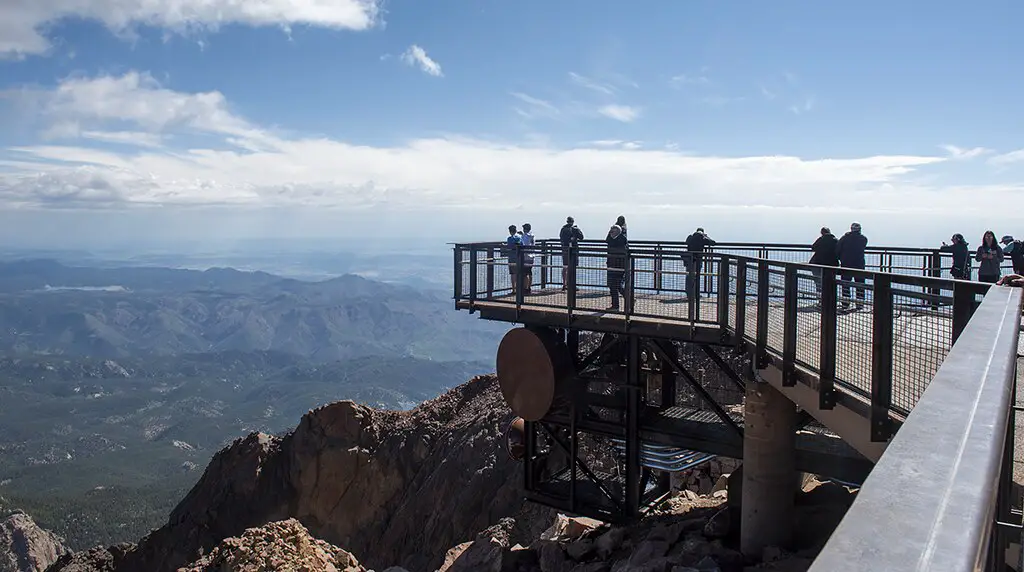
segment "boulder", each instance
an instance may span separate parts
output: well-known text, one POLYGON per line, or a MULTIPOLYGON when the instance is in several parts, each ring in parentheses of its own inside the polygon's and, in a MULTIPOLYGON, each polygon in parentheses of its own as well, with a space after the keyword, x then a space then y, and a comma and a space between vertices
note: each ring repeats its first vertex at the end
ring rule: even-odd
POLYGON ((71 553, 64 545, 61 538, 48 531, 41 528, 26 514, 17 511, 0 520, 0 572, 41 572, 54 563, 62 556, 71 553))
POLYGON ((555 522, 545 531, 541 534, 540 539, 546 540, 572 541, 580 538, 585 534, 600 527, 605 523, 594 519, 583 517, 569 517, 560 513, 556 517, 555 522))

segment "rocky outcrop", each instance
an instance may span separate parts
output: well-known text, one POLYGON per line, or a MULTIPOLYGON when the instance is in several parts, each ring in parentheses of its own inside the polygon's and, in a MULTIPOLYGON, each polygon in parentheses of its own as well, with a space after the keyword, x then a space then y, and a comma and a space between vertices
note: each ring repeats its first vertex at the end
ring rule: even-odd
POLYGON ((774 570, 780 572, 805 572, 856 495, 841 485, 811 481, 797 497, 797 525, 803 532, 792 547, 770 547, 758 558, 746 557, 736 550, 737 522, 729 518, 730 511, 727 507, 728 487, 709 495, 699 495, 689 490, 682 490, 655 508, 645 519, 630 527, 608 526, 589 519, 571 518, 559 515, 551 527, 538 539, 525 545, 513 543, 509 532, 514 524, 508 518, 484 531, 475 540, 455 546, 447 554, 439 572, 492 571, 497 572, 751 572, 774 570))
MULTIPOLYGON (((550 512, 535 506, 524 507, 521 492, 521 468, 509 460, 502 447, 501 434, 511 415, 500 396, 494 376, 481 376, 409 412, 376 411, 344 400, 307 413, 293 432, 283 437, 252 433, 216 454, 198 483, 172 513, 167 524, 146 537, 116 561, 118 571, 172 572, 213 549, 220 541, 269 522, 296 518, 316 537, 355 553, 367 566, 380 570, 397 564, 413 572, 436 570, 450 547, 474 538, 477 532, 505 517, 517 517, 510 535, 514 538, 535 538, 550 522, 550 512)), ((51 569, 67 572, 82 564, 76 556, 51 569)))
POLYGON ((311 537, 307 529, 294 519, 289 519, 246 530, 240 537, 225 539, 211 553, 178 572, 263 572, 273 570, 300 570, 304 572, 366 572, 353 555, 328 543, 311 537))
POLYGON ((55 562, 61 556, 70 552, 64 546, 61 539, 52 533, 41 528, 25 513, 16 512, 0 520, 0 572, 41 572, 55 562))

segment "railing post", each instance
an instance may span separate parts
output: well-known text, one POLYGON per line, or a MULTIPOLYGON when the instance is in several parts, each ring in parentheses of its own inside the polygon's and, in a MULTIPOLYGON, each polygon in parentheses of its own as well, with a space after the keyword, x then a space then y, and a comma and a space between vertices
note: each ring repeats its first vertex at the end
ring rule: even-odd
POLYGON ((627 269, 628 275, 626 279, 627 290, 625 294, 627 300, 623 300, 624 304, 625 315, 628 318, 634 314, 635 310, 636 260, 632 253, 627 253, 627 269))
POLYGON ((454 299, 458 300, 462 298, 462 251, 458 245, 454 245, 454 275, 453 279, 454 289, 454 299))
POLYGON ((576 308, 576 293, 577 287, 576 280, 577 266, 576 261, 579 255, 577 246, 571 245, 568 249, 568 261, 563 261, 566 265, 566 276, 567 312, 570 320, 573 312, 576 308))
POLYGON ((735 329, 736 337, 735 344, 737 349, 741 349, 745 342, 746 326, 745 321, 747 298, 746 294, 747 290, 747 263, 745 259, 737 259, 737 266, 736 291, 736 325, 735 329))
POLYGON ((515 283, 515 293, 516 313, 517 321, 519 321, 519 317, 524 301, 524 291, 525 281, 524 277, 525 271, 524 265, 525 259, 524 247, 516 247, 514 254, 515 273, 514 277, 515 283))
POLYGON ((478 269, 477 262, 478 252, 476 246, 471 246, 469 251, 470 255, 469 294, 469 298, 471 302, 471 310, 472 308, 472 302, 477 301, 478 269))
MULTIPOLYGON (((938 250, 933 250, 933 252, 925 257, 927 263, 929 257, 931 260, 928 275, 936 278, 940 278, 942 269, 941 268, 941 252, 938 250)), ((930 289, 929 293, 934 296, 937 297, 941 295, 941 288, 935 287, 930 289)), ((931 309, 936 310, 939 306, 939 299, 933 299, 930 304, 931 309)))
POLYGON ((836 272, 834 268, 821 268, 820 344, 819 363, 819 408, 824 409, 833 409, 836 403, 835 379, 836 369, 836 348, 838 320, 837 305, 836 272))
POLYGON ((784 282, 784 306, 783 329, 783 350, 782 385, 790 387, 796 385, 795 366, 797 339, 797 315, 799 296, 797 266, 788 263, 785 267, 784 282))
POLYGON ((952 329, 951 343, 955 344, 969 321, 974 312, 975 298, 975 288, 966 282, 959 281, 954 283, 953 294, 952 329))
POLYGON ((654 273, 654 288, 656 293, 660 294, 663 286, 662 278, 663 262, 663 248, 660 242, 655 246, 654 273))
POLYGON ((769 286, 770 277, 768 261, 762 258, 758 263, 757 308, 755 363, 758 368, 765 368, 768 364, 767 344, 768 332, 769 286))
POLYGON ((540 263, 540 289, 543 290, 547 288, 548 274, 548 258, 549 248, 546 242, 542 242, 540 246, 541 249, 539 257, 540 263))
POLYGON ((871 440, 877 442, 887 441, 892 436, 892 427, 890 416, 892 393, 893 349, 893 305, 891 279, 888 275, 880 274, 873 277, 874 284, 873 299, 873 339, 871 385, 871 440))
POLYGON ((718 264, 717 281, 718 285, 717 296, 717 316, 722 338, 724 340, 727 334, 729 325, 729 296, 730 292, 729 283, 729 274, 730 260, 728 256, 724 255, 718 255, 718 264))
POLYGON ((486 291, 487 299, 493 298, 494 294, 495 271, 494 267, 495 263, 495 249, 492 247, 488 247, 486 252, 487 256, 486 263, 486 291))

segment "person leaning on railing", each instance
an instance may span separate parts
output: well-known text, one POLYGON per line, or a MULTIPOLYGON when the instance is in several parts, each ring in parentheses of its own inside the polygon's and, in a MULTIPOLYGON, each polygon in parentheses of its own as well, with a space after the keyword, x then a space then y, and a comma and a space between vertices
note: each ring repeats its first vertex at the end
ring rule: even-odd
POLYGON ((606 239, 607 247, 607 283, 611 297, 611 305, 610 310, 620 310, 619 295, 622 294, 623 299, 627 298, 628 292, 625 286, 628 252, 628 242, 619 225, 613 225, 610 229, 606 239))
POLYGON ((951 276, 956 279, 971 280, 971 275, 969 245, 961 233, 957 233, 951 236, 952 245, 947 245, 944 241, 939 250, 942 252, 950 252, 952 256, 951 276))
POLYGON ((573 217, 569 216, 566 220, 566 224, 561 228, 559 237, 562 251, 563 270, 562 271, 562 290, 566 290, 569 283, 569 266, 576 267, 578 263, 578 242, 584 239, 584 234, 575 224, 573 217))

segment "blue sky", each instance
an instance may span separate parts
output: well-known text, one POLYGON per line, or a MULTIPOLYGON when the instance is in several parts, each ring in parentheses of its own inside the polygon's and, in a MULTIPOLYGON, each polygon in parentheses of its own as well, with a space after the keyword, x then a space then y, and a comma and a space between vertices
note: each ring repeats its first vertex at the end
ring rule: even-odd
POLYGON ((44 242, 130 239, 145 230, 157 240, 206 234, 215 237, 369 234, 431 222, 429 233, 464 239, 504 228, 504 221, 526 217, 552 227, 569 211, 597 226, 623 212, 645 236, 690 230, 694 218, 738 239, 791 240, 825 223, 840 228, 853 219, 868 221, 889 242, 926 243, 995 225, 1024 235, 1022 210, 994 206, 1024 199, 1024 74, 1022 69, 1024 5, 1008 0, 976 2, 796 2, 452 0, 435 4, 405 0, 262 0, 239 4, 224 0, 92 0, 0 0, 7 21, 0 24, 0 216, 5 239, 44 242))

